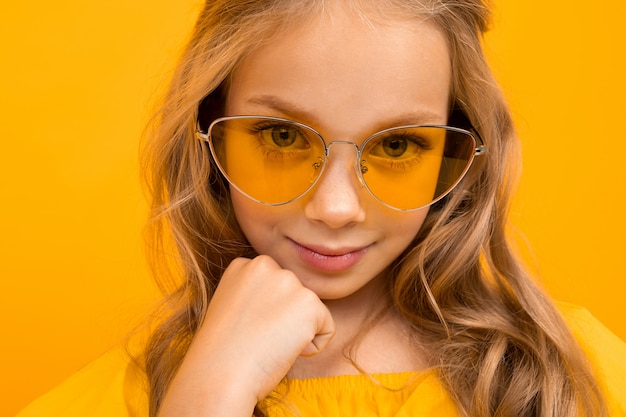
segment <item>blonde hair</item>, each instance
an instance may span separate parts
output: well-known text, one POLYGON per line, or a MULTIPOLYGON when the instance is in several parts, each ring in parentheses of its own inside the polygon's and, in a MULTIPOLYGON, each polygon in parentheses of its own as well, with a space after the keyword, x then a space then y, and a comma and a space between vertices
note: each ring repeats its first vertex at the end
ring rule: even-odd
MULTIPOLYGON (((372 7, 403 12, 393 16, 429 18, 447 37, 452 63, 452 107, 462 111, 484 138, 489 151, 450 195, 432 207, 425 223, 411 246, 393 263, 389 283, 393 306, 414 328, 437 364, 440 378, 459 407, 461 414, 474 417, 501 416, 606 416, 605 405, 585 357, 552 304, 527 275, 508 244, 506 235, 509 201, 515 181, 518 146, 509 110, 483 56, 480 37, 488 29, 489 9, 481 0, 393 0, 370 2, 365 0, 349 2, 366 18, 372 7)), ((145 365, 150 387, 150 415, 155 415, 167 388, 182 361, 223 272, 233 259, 252 252, 235 219, 227 186, 195 135, 198 107, 202 100, 207 119, 221 115, 228 76, 244 56, 270 38, 287 22, 298 22, 324 10, 324 0, 208 0, 198 19, 145 147, 145 170, 152 197, 152 249, 155 274, 167 296, 160 319, 145 350, 145 365)))

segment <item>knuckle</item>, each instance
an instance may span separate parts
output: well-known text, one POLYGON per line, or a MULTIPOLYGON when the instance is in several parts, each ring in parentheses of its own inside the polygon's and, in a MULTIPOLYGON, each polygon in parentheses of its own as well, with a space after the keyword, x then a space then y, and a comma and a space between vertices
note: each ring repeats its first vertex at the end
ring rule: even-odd
POLYGON ((240 257, 232 260, 229 266, 230 267, 237 268, 245 266, 248 262, 249 264, 249 260, 245 258, 240 257))
POLYGON ((274 267, 277 265, 275 261, 270 256, 266 255, 259 255, 250 261, 253 263, 260 266, 267 267, 274 267))
POLYGON ((312 291, 308 289, 303 287, 303 289, 300 293, 300 298, 299 302, 307 306, 313 307, 318 306, 322 303, 318 296, 312 291))
POLYGON ((275 273, 275 282, 279 285, 286 291, 291 292, 297 291, 302 286, 299 280, 296 275, 292 272, 288 270, 281 269, 275 273))

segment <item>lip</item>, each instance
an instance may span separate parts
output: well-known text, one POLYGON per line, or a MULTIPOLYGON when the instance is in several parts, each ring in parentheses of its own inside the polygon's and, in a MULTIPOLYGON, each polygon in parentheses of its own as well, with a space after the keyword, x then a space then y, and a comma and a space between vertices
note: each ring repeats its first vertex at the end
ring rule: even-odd
POLYGON ((302 262, 314 269, 325 272, 336 273, 348 270, 358 263, 366 253, 371 245, 363 246, 365 247, 334 248, 320 247, 322 246, 301 244, 295 241, 291 240, 302 262))

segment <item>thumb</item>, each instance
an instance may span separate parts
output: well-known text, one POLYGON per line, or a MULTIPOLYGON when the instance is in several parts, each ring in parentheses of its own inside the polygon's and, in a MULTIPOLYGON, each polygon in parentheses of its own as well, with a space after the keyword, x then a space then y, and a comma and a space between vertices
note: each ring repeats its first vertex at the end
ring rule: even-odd
POLYGON ((324 350, 335 334, 335 325, 331 315, 327 308, 323 308, 323 313, 318 318, 318 329, 316 334, 312 340, 301 353, 300 356, 314 356, 324 350))

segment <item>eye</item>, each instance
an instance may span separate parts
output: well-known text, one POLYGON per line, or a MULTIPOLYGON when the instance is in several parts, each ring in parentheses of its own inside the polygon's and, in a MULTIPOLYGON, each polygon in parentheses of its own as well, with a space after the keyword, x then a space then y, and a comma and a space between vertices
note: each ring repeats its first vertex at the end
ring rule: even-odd
POLYGON ((430 142, 424 138, 413 133, 408 133, 396 132, 392 135, 388 135, 379 139, 370 151, 371 155, 381 158, 392 159, 406 159, 418 156, 425 151, 432 149, 430 142))
POLYGON ((264 139, 269 142, 271 140, 275 144, 280 147, 287 147, 293 145, 297 138, 299 133, 297 129, 289 126, 275 126, 264 130, 261 133, 264 139))
POLYGON ((396 158, 402 156, 406 151, 408 147, 407 139, 397 138, 385 138, 382 142, 382 149, 388 156, 396 158))
POLYGON ((310 145, 306 130, 304 132, 300 127, 286 123, 281 123, 272 122, 268 123, 264 123, 254 126, 252 130, 254 132, 260 137, 264 146, 266 146, 277 149, 298 149, 300 150, 309 148, 310 145))

